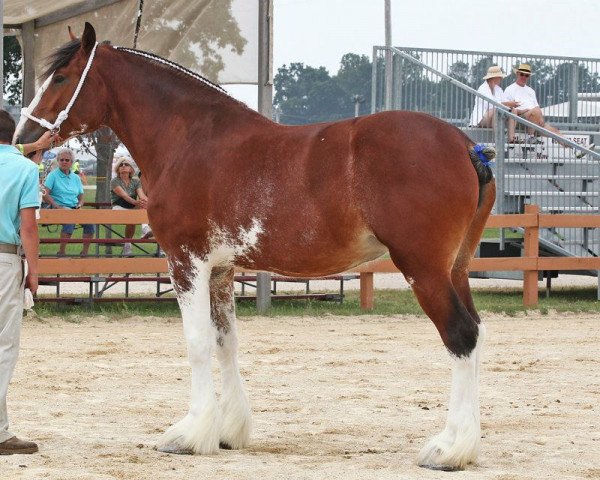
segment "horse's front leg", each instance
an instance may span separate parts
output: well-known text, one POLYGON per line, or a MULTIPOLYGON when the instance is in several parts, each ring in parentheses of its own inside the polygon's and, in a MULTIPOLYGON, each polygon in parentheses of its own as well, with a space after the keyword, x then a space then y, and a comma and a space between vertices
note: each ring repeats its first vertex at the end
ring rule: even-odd
POLYGON ((233 285, 234 269, 230 267, 217 267, 213 269, 210 281, 211 312, 212 320, 217 329, 217 357, 220 363, 222 380, 221 404, 223 419, 220 441, 222 448, 231 449, 237 449, 245 447, 249 442, 251 430, 251 413, 246 393, 240 373, 237 359, 238 345, 235 312, 234 289, 233 285))
POLYGON ((222 421, 218 405, 212 376, 211 361, 212 352, 216 341, 216 328, 211 320, 209 288, 211 266, 208 262, 187 256, 179 258, 169 258, 172 282, 176 289, 178 301, 181 310, 185 337, 187 344, 188 356, 192 371, 190 408, 186 416, 168 429, 158 443, 158 450, 169 453, 190 454, 213 454, 218 452, 222 421))

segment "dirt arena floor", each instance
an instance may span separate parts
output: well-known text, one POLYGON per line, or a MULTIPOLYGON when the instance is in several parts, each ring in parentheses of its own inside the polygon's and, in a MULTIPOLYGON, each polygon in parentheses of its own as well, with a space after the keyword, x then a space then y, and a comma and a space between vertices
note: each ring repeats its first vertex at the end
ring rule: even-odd
POLYGON ((190 377, 180 319, 151 318, 108 319, 104 317, 25 319, 21 355, 9 393, 9 413, 16 434, 39 442, 41 451, 37 455, 0 457, 0 479, 263 479, 492 479, 497 480, 600 479, 600 321, 596 315, 532 314, 516 318, 484 314, 488 329, 481 384, 483 447, 478 464, 458 473, 433 472, 415 467, 414 460, 425 439, 443 427, 450 380, 450 362, 435 330, 426 318, 409 316, 388 317, 252 318, 240 321, 241 352, 240 361, 255 417, 252 445, 241 451, 224 451, 211 457, 165 455, 153 449, 156 439, 166 427, 186 414, 190 377))

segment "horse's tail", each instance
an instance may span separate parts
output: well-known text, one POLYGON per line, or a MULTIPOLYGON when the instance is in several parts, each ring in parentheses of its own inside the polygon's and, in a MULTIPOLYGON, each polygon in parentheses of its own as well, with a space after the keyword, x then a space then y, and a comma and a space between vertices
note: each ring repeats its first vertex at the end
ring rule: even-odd
POLYGON ((494 147, 486 146, 479 144, 474 144, 469 149, 469 155, 472 163, 476 171, 479 180, 480 186, 482 186, 490 182, 494 176, 490 166, 490 162, 496 157, 496 151, 494 147))
POLYGON ((453 284, 459 293, 465 306, 475 321, 479 323, 479 317, 474 306, 468 282, 469 270, 469 265, 478 246, 487 221, 495 202, 496 192, 496 187, 494 179, 489 163, 495 156, 495 149, 491 147, 486 147, 471 144, 469 148, 469 155, 479 180, 479 196, 476 210, 460 247, 452 269, 453 284))

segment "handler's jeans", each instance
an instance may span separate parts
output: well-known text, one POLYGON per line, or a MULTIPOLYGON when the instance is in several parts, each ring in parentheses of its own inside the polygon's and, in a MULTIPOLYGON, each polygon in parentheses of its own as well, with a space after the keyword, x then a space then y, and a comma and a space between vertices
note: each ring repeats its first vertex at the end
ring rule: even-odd
POLYGON ((15 435, 7 430, 9 426, 6 401, 8 386, 18 357, 21 325, 23 312, 23 291, 24 283, 22 263, 20 256, 14 254, 0 253, 0 444, 15 435))

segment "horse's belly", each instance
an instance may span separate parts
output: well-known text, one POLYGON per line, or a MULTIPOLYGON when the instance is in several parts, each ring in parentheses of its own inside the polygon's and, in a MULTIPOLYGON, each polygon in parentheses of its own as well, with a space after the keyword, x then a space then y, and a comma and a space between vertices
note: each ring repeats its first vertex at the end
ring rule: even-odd
POLYGON ((240 267, 275 272, 283 275, 300 277, 321 276, 342 272, 370 260, 376 259, 387 252, 387 248, 369 231, 365 231, 352 241, 341 244, 333 242, 282 242, 283 244, 262 250, 258 255, 251 255, 237 262, 240 267))

